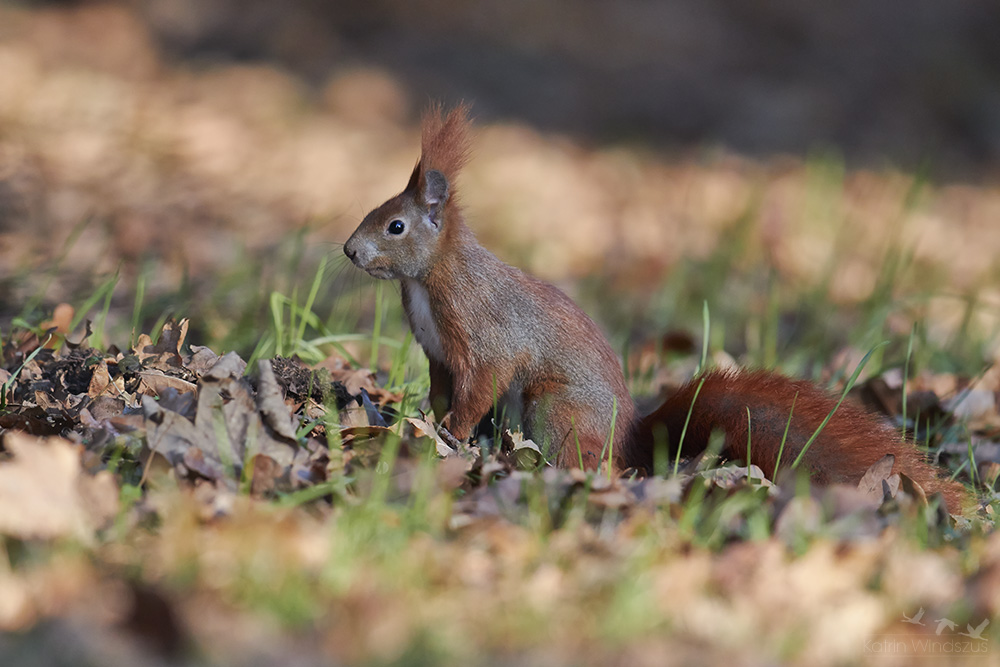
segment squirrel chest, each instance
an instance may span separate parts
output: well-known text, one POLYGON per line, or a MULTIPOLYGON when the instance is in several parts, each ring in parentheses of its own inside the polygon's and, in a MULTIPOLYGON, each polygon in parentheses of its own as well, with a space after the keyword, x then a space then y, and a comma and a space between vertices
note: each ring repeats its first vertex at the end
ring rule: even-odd
POLYGON ((425 287, 415 280, 402 280, 403 303, 411 329, 416 339, 428 356, 436 361, 445 362, 445 356, 440 335, 431 310, 429 296, 425 287))

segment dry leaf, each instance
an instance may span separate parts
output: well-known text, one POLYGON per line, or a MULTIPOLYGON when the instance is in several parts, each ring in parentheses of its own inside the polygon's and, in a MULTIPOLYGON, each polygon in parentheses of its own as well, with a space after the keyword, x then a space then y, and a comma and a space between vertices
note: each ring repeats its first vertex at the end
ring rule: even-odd
POLYGON ((196 345, 191 345, 192 356, 186 367, 197 376, 200 377, 217 363, 219 359, 218 355, 208 347, 196 345))
POLYGON ((373 401, 381 406, 390 403, 398 403, 402 401, 403 395, 399 393, 393 393, 376 384, 375 374, 370 369, 352 369, 342 367, 337 358, 332 358, 316 366, 316 368, 325 368, 330 371, 332 380, 342 383, 348 395, 355 398, 360 395, 362 389, 366 390, 373 401))
POLYGON ((467 481, 467 475, 473 464, 462 457, 456 456, 448 456, 438 464, 435 470, 436 477, 439 489, 443 491, 452 491, 461 487, 467 481))
POLYGON ((413 428, 414 435, 419 438, 424 437, 430 438, 434 440, 437 453, 439 456, 446 457, 452 456, 456 454, 456 450, 449 446, 441 437, 437 432, 433 424, 423 419, 407 418, 405 421, 410 424, 413 428))
POLYGON ((51 319, 41 323, 40 327, 43 331, 53 329, 58 333, 65 335, 71 333, 70 329, 75 311, 72 305, 65 303, 60 303, 54 308, 53 315, 51 319))
POLYGON ((197 386, 193 383, 177 377, 166 374, 159 370, 153 369, 149 370, 143 370, 138 373, 140 380, 139 386, 136 390, 136 394, 148 394, 154 396, 162 396, 167 388, 173 389, 180 393, 197 393, 197 386))
POLYGON ((921 505, 925 505, 927 501, 926 493, 922 486, 917 482, 904 473, 897 473, 899 480, 899 487, 903 492, 917 500, 921 505))
POLYGON ((752 480, 754 485, 772 487, 773 483, 766 478, 761 468, 756 465, 748 466, 730 466, 702 471, 697 473, 717 486, 725 489, 734 489, 746 480, 752 480))
POLYGON ((209 380, 237 379, 242 377, 246 369, 246 362, 234 352, 229 352, 221 357, 217 358, 216 362, 202 375, 202 379, 209 380))
POLYGON ((1000 417, 997 406, 997 394, 990 389, 975 387, 960 392, 954 397, 944 403, 944 408, 949 411, 958 419, 969 423, 970 428, 980 428, 988 426, 1000 425, 1000 417))
POLYGON ((94 370, 88 390, 88 395, 92 398, 102 395, 107 391, 112 383, 106 360, 102 359, 98 365, 94 370))
POLYGON ((140 334, 135 342, 134 353, 145 368, 156 368, 162 370, 183 366, 183 360, 180 350, 188 332, 189 320, 185 318, 178 323, 171 321, 166 322, 161 329, 160 336, 155 346, 147 334, 140 334))
POLYGON ((869 468, 858 483, 858 488, 865 497, 876 506, 881 505, 884 499, 883 482, 887 480, 892 473, 895 457, 891 454, 887 454, 873 464, 869 468))
POLYGON ((265 423, 273 429, 275 433, 293 442, 296 441, 297 420, 290 414, 283 397, 281 389, 276 380, 269 360, 260 360, 258 364, 259 380, 257 396, 257 405, 265 423))
POLYGON ((615 484, 610 485, 603 489, 599 490, 592 489, 587 499, 590 504, 607 509, 621 509, 633 505, 635 501, 634 497, 623 484, 619 483, 619 480, 615 480, 615 484))
POLYGON ((504 445, 509 448, 513 460, 516 467, 521 470, 534 470, 545 463, 544 455, 538 445, 529 439, 525 439, 523 435, 520 431, 512 432, 509 429, 504 432, 504 445))
POLYGON ((4 447, 13 454, 13 459, 0 464, 0 533, 23 539, 72 537, 86 541, 92 540, 95 530, 103 526, 117 511, 118 492, 113 478, 108 472, 93 478, 82 471, 78 447, 66 440, 56 437, 41 439, 16 431, 4 434, 4 447))

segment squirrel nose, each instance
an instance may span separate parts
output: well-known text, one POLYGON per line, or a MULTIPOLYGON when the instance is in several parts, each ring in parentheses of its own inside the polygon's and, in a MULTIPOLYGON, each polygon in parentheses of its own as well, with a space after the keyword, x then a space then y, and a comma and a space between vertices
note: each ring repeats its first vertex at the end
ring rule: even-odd
POLYGON ((358 251, 350 249, 346 244, 344 247, 344 252, 347 257, 353 261, 358 251))

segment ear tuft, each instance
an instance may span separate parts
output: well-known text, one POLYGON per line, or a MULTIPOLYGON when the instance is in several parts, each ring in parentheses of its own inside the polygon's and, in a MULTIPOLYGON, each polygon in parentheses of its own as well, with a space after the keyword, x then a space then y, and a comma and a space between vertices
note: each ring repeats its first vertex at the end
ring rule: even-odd
POLYGON ((421 171, 421 162, 418 160, 412 172, 408 182, 403 192, 416 193, 419 186, 421 171))
POLYGON ((420 170, 425 174, 431 170, 436 170, 442 173, 453 187, 458 175, 468 158, 470 147, 470 122, 468 118, 470 106, 463 102, 446 114, 440 104, 434 104, 427 110, 422 119, 420 170))

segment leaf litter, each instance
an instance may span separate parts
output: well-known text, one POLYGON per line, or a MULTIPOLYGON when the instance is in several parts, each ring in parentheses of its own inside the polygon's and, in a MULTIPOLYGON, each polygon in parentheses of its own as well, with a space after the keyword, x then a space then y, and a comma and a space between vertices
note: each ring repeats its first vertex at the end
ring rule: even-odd
MULTIPOLYGON (((943 615, 966 596, 975 604, 964 615, 1000 613, 1000 555, 996 537, 967 532, 971 520, 934 512, 919 484, 892 471, 890 456, 874 464, 857 487, 800 488, 791 476, 768 481, 759 468, 692 460, 676 476, 614 479, 600 473, 548 468, 539 445, 503 428, 498 444, 485 437, 472 444, 451 442, 428 416, 398 418, 403 395, 378 385, 378 374, 332 358, 312 369, 296 359, 261 360, 251 375, 240 356, 186 343, 188 322, 167 322, 155 340, 141 334, 130 350, 102 352, 82 345, 52 345, 31 333, 4 343, 5 407, 0 414, 0 532, 8 545, 67 539, 101 550, 102 566, 72 557, 70 565, 56 557, 34 565, 37 577, 0 572, 0 628, 26 628, 53 614, 53 598, 80 604, 109 582, 124 581, 126 603, 90 630, 124 629, 145 641, 161 641, 141 617, 171 625, 170 652, 186 642, 224 642, 235 655, 243 648, 198 622, 210 616, 227 631, 254 623, 213 599, 243 589, 241 605, 283 605, 266 586, 320 586, 342 610, 368 619, 349 646, 341 646, 343 626, 334 622, 303 651, 346 659, 392 659, 461 606, 486 593, 498 598, 486 608, 501 614, 506 585, 530 608, 565 616, 552 631, 572 634, 574 625, 598 634, 599 613, 588 619, 566 605, 607 605, 604 585, 630 577, 624 567, 642 562, 651 587, 634 601, 660 622, 680 628, 666 645, 638 626, 622 630, 658 655, 711 640, 704 624, 734 623, 734 628, 711 650, 718 656, 761 632, 778 646, 799 631, 817 632, 832 617, 843 622, 794 655, 835 661, 858 654, 837 632, 856 639, 881 631, 898 605, 927 604, 943 615), (426 527, 407 538, 406 551, 434 604, 426 615, 398 616, 399 600, 415 593, 375 565, 337 544, 352 537, 332 528, 347 507, 362 510, 380 487, 386 502, 370 520, 388 527, 415 520, 426 527), (902 526, 921 521, 940 546, 958 541, 983 553, 980 568, 965 572, 950 560, 943 566, 946 588, 914 596, 900 586, 883 602, 866 584, 896 562, 878 555, 885 548, 911 555, 893 536, 902 526), (203 573, 186 597, 162 581, 194 561, 203 573), (87 585, 58 594, 45 583, 56 568, 77 573, 87 585), (126 548, 144 550, 144 579, 119 578, 126 548), (345 589, 318 584, 333 562, 346 569, 345 589), (240 555, 257 553, 280 565, 265 574, 240 555), (840 588, 815 589, 816 580, 837 571, 844 581, 840 588), (770 621, 747 623, 746 613, 769 609, 770 621), (549 553, 530 537, 539 530, 550 535, 549 553), (778 593, 798 576, 797 600, 778 593), (744 568, 756 559, 772 562, 774 571, 744 568), (829 605, 846 595, 845 611, 831 616, 829 605), (799 560, 784 558, 807 545, 799 560), (307 580, 293 582, 298 567, 307 580), (394 638, 383 645, 379 632, 394 638)), ((911 379, 910 390, 947 419, 964 401, 938 397, 935 387, 992 392, 995 416, 997 389, 992 371, 973 383, 926 376, 911 379)), ((980 469, 997 463, 997 434, 985 400, 978 399, 974 449, 980 469)), ((529 651, 542 637, 514 621, 497 624, 493 616, 478 619, 498 626, 483 641, 501 654, 509 643, 529 651)), ((901 388, 891 377, 873 378, 857 393, 871 404, 899 404, 901 388)), ((564 653, 587 661, 588 652, 567 634, 561 637, 564 653)))

